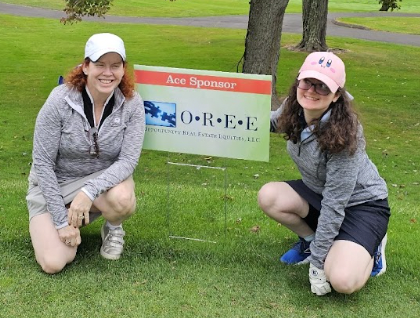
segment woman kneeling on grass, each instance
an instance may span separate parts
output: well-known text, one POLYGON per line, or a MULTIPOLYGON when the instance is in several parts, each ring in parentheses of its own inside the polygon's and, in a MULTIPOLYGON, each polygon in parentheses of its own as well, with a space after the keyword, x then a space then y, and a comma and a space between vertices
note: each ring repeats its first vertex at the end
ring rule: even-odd
POLYGON ((283 182, 270 182, 261 188, 258 195, 258 201, 261 208, 267 215, 288 228, 299 236, 299 241, 279 259, 285 264, 299 264, 310 263, 309 278, 312 292, 320 296, 331 292, 331 285, 337 292, 350 294, 362 288, 370 277, 382 274, 386 270, 385 253, 386 235, 390 213, 387 199, 388 195, 386 183, 379 175, 377 169, 366 154, 363 130, 352 107, 349 95, 344 89, 345 79, 345 66, 341 59, 331 52, 316 52, 308 55, 300 70, 298 77, 289 92, 289 96, 278 111, 279 117, 274 119, 279 132, 284 133, 288 152, 300 171, 302 179, 283 182))
POLYGON ((57 87, 53 90, 37 116, 34 135, 33 163, 29 178, 29 187, 27 197, 30 220, 29 228, 36 259, 44 271, 51 274, 59 272, 69 263, 74 260, 78 246, 81 242, 80 227, 91 222, 101 214, 106 221, 101 229, 102 243, 100 253, 104 258, 115 260, 122 254, 125 234, 121 224, 135 211, 136 203, 132 174, 138 162, 144 137, 145 121, 143 101, 135 91, 132 77, 127 75, 127 64, 124 43, 118 36, 107 33, 93 35, 86 43, 84 62, 73 70, 66 78, 66 83, 57 87))

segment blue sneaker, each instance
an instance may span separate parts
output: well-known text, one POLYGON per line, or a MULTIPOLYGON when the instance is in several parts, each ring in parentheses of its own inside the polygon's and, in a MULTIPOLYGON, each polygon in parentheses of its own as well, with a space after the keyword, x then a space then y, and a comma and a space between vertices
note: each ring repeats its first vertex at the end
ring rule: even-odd
POLYGON ((299 237, 299 242, 295 243, 293 247, 283 255, 281 256, 280 261, 287 264, 291 265, 292 264, 297 264, 303 261, 309 256, 311 255, 310 248, 309 249, 310 243, 310 242, 305 241, 303 238, 299 237))
POLYGON ((383 239, 381 243, 379 244, 378 248, 373 257, 374 257, 374 263, 373 268, 371 274, 372 277, 381 275, 381 274, 385 273, 386 269, 385 249, 387 242, 387 234, 386 234, 383 239))

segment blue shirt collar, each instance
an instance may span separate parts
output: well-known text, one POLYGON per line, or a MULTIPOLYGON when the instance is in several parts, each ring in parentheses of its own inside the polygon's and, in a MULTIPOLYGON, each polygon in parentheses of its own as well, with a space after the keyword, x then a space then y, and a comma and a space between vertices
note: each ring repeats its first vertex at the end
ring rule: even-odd
MULTIPOLYGON (((307 126, 301 133, 301 141, 305 140, 306 139, 312 135, 312 131, 314 127, 314 125, 310 125, 312 126, 307 126)), ((321 123, 323 122, 327 122, 329 119, 331 115, 331 109, 330 109, 321 117, 320 121, 321 123)))

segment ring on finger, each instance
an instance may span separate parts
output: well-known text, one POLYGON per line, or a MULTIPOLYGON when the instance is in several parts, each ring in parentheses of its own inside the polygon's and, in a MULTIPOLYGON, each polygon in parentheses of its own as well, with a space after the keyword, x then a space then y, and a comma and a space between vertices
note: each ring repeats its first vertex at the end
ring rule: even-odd
POLYGON ((71 241, 70 240, 66 240, 65 243, 66 245, 70 245, 71 243, 71 241))
POLYGON ((85 218, 84 215, 80 215, 79 214, 78 219, 83 220, 85 218))

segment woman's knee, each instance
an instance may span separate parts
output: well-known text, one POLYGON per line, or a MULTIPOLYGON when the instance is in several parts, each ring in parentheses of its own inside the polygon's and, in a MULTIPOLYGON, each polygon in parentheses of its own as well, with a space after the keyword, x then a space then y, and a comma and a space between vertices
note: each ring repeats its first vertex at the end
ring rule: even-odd
POLYGON ((351 241, 341 240, 335 240, 329 251, 325 261, 324 268, 327 277, 331 285, 338 293, 351 294, 361 289, 366 283, 370 276, 372 265, 372 261, 368 252, 360 245, 351 241))
POLYGON ((289 214, 289 213, 296 214, 300 213, 305 206, 303 201, 300 197, 287 183, 283 182, 271 182, 266 184, 262 187, 258 193, 258 203, 260 207, 266 214, 270 215, 282 213, 289 214))
POLYGON ((53 224, 49 213, 44 213, 33 217, 30 221, 29 229, 36 260, 44 272, 50 274, 54 274, 59 272, 69 263, 73 261, 76 255, 77 247, 71 248, 65 245, 59 240, 58 233, 53 224))
POLYGON ((366 282, 361 276, 356 273, 350 272, 344 270, 336 269, 327 274, 327 276, 332 287, 336 292, 346 294, 351 294, 358 291, 364 286, 366 282))
POLYGON ((70 259, 64 259, 66 258, 61 256, 50 254, 52 253, 46 253, 43 255, 38 255, 37 254, 36 259, 38 263, 41 267, 44 272, 48 274, 55 274, 61 272, 65 266, 69 263, 74 260, 75 254, 70 257, 70 259))
POLYGON ((265 212, 273 206, 278 198, 279 194, 277 190, 277 187, 275 182, 271 182, 262 186, 258 193, 258 203, 261 209, 265 212))
POLYGON ((112 211, 120 215, 128 215, 132 214, 135 210, 136 206, 136 200, 135 196, 134 191, 118 191, 118 193, 113 193, 113 195, 109 200, 109 204, 112 209, 112 211))

